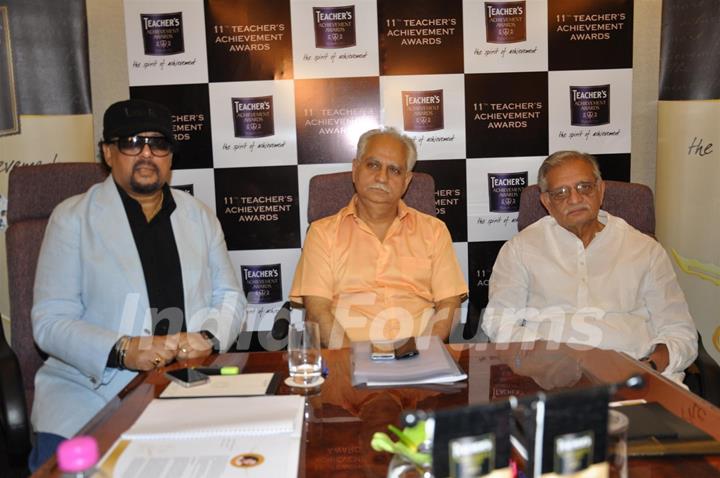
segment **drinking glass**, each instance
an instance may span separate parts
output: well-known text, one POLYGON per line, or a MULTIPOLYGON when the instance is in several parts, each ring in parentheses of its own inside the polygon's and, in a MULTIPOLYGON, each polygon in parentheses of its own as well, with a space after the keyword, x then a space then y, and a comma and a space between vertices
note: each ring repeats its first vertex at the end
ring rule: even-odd
POLYGON ((626 415, 616 410, 608 410, 608 413, 607 460, 610 466, 609 478, 628 478, 627 448, 627 435, 629 424, 629 420, 626 415))
POLYGON ((318 324, 314 322, 303 321, 298 323, 291 324, 288 333, 288 363, 290 376, 295 383, 305 385, 309 385, 316 381, 321 376, 322 366, 321 361, 319 328, 318 324))

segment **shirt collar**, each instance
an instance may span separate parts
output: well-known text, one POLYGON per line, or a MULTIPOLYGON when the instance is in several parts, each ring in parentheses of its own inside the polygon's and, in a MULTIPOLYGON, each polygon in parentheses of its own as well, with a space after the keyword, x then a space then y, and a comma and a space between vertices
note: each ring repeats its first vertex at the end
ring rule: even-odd
MULTIPOLYGON (((144 217, 140 203, 128 195, 126 191, 115 182, 115 184, 126 212, 130 216, 140 214, 144 219, 144 217)), ((163 200, 161 208, 158 214, 162 213, 169 215, 175 210, 176 204, 173 198, 169 185, 165 183, 162 188, 163 194, 163 200)))
MULTIPOLYGON (((597 220, 602 224, 607 226, 611 222, 610 218, 613 217, 606 211, 601 209, 598 211, 597 220)), ((561 227, 557 221, 552 215, 548 214, 546 217, 556 226, 561 227)))
POLYGON ((598 217, 597 218, 599 222, 607 226, 609 223, 609 217, 610 217, 609 213, 601 209, 600 209, 598 213, 598 217))
MULTIPOLYGON (((342 219, 349 216, 359 217, 357 213, 357 205, 356 205, 358 198, 357 194, 354 194, 348 205, 340 212, 342 219)), ((397 216, 400 220, 404 220, 408 214, 410 209, 401 198, 398 203, 398 212, 397 216)))
MULTIPOLYGON (((602 235, 606 231, 614 224, 613 220, 613 216, 606 211, 600 209, 597 216, 597 220, 605 226, 602 230, 597 233, 595 237, 596 239, 602 235)), ((544 217, 551 221, 552 226, 557 228, 561 231, 568 234, 571 238, 579 240, 577 236, 560 225, 555 218, 548 214, 548 215, 544 217)))

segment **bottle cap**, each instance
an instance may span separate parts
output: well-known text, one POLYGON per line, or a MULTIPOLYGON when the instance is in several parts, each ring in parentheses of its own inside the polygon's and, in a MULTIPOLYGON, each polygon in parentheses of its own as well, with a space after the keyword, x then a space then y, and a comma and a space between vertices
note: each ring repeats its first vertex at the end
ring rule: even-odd
POLYGON ((59 446, 57 450, 57 458, 58 466, 61 471, 74 473, 89 470, 96 464, 99 458, 99 452, 97 442, 93 437, 87 436, 79 436, 77 437, 63 441, 59 446))

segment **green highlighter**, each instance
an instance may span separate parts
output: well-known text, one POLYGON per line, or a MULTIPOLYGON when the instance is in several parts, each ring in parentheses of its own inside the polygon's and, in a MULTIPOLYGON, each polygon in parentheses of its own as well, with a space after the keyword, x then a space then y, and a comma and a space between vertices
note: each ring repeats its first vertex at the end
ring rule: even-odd
POLYGON ((238 366, 224 366, 217 368, 196 368, 194 369, 206 375, 237 375, 241 372, 238 366))

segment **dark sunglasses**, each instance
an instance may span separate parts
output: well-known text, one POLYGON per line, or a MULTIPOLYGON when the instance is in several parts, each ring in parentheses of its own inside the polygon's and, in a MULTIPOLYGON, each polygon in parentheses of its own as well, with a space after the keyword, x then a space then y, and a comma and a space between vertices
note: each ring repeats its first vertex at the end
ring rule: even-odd
POLYGON ((165 157, 173 151, 173 146, 171 142, 163 136, 145 136, 135 135, 135 136, 116 138, 112 139, 107 143, 116 143, 120 152, 126 155, 132 156, 140 154, 146 144, 150 147, 152 154, 158 157, 165 157))

